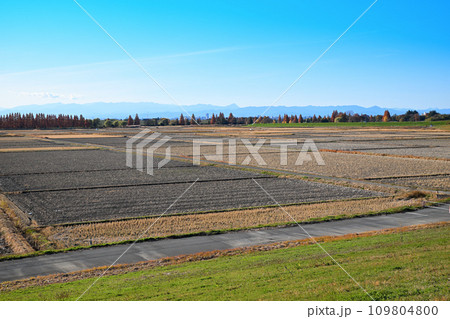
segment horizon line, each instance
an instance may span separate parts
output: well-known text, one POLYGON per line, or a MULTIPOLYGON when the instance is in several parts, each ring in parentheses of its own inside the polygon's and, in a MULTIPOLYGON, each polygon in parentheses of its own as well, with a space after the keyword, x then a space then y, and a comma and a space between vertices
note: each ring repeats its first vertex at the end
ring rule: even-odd
MULTIPOLYGON (((412 107, 394 107, 375 105, 370 106, 366 106, 355 104, 347 104, 325 105, 310 105, 279 105, 273 106, 274 108, 281 107, 288 107, 286 108, 295 107, 358 107, 368 109, 376 107, 384 109, 404 109, 415 110, 438 109, 450 109, 450 106, 434 106, 412 107)), ((73 103, 56 102, 54 103, 32 104, 27 104, 19 105, 8 107, 0 106, 0 110, 5 110, 18 108, 23 107, 37 107, 41 106, 62 105, 87 105, 99 103, 106 104, 119 104, 123 103, 136 104, 142 104, 146 103, 159 105, 176 106, 175 104, 159 103, 158 102, 146 101, 135 102, 129 101, 111 102, 99 101, 94 102, 80 103, 73 102, 73 103)), ((203 106, 222 107, 224 108, 233 106, 241 109, 245 108, 266 107, 268 105, 253 105, 241 106, 235 103, 233 103, 226 105, 221 105, 206 103, 198 103, 196 104, 188 104, 182 105, 188 107, 203 106)))

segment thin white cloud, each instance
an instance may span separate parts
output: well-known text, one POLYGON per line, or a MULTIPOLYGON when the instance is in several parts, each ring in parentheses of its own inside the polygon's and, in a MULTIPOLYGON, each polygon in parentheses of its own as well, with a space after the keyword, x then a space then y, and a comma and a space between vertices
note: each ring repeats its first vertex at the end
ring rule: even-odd
POLYGON ((33 97, 48 99, 64 99, 75 100, 79 98, 79 96, 72 94, 67 95, 55 93, 53 92, 20 92, 19 95, 33 97))

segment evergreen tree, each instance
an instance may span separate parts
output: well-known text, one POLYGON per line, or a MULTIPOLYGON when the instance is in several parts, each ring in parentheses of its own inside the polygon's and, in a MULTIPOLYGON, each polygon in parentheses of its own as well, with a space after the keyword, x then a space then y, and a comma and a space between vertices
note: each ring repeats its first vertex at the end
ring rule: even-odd
POLYGON ((130 114, 127 121, 127 125, 133 125, 133 123, 134 123, 132 118, 130 114))
POLYGON ((338 115, 338 111, 336 110, 335 109, 332 113, 331 118, 331 120, 333 123, 338 115))
POLYGON ((382 120, 384 122, 386 122, 390 121, 391 117, 389 111, 387 110, 385 110, 382 120))
POLYGON ((230 112, 228 119, 228 124, 233 124, 235 123, 233 114, 230 112))

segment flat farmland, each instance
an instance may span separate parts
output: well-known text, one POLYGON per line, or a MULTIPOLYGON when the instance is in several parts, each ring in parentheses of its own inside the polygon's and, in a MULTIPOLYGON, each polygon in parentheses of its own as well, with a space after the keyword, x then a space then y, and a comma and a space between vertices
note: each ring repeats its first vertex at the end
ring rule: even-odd
MULTIPOLYGON (((175 136, 174 138, 166 142, 163 147, 159 148, 154 152, 164 154, 166 147, 171 147, 171 154, 182 156, 192 156, 193 154, 194 138, 207 140, 207 138, 200 136, 201 137, 182 138, 175 136)), ((126 147, 126 142, 130 136, 128 137, 113 137, 91 138, 74 138, 65 140, 66 142, 79 143, 83 145, 90 145, 107 146, 125 149, 126 147)), ((210 145, 209 142, 201 141, 197 140, 200 147, 201 154, 216 154, 216 145, 210 145)), ((242 154, 248 154, 248 149, 240 140, 236 140, 236 149, 231 149, 231 151, 242 154)), ((228 145, 228 138, 222 138, 223 154, 229 154, 230 152, 228 145)), ((276 152, 280 149, 276 148, 262 147, 259 152, 276 152)), ((253 144, 257 143, 259 141, 253 138, 248 140, 253 144)), ((264 146, 269 146, 271 141, 266 141, 264 146)), ((170 137, 172 135, 166 135, 170 137)), ((216 143, 215 141, 210 143, 216 143)), ((218 146, 221 143, 217 143, 218 146)))
MULTIPOLYGON (((437 138, 439 139, 411 139, 385 140, 383 141, 379 140, 369 141, 371 140, 361 141, 354 140, 338 141, 317 141, 315 144, 319 150, 355 151, 366 153, 375 153, 387 155, 394 155, 418 157, 430 158, 431 157, 435 158, 450 159, 450 139, 437 138)), ((290 147, 290 149, 301 148, 303 141, 299 138, 297 147, 290 147)))
POLYGON ((108 146, 116 147, 121 148, 125 148, 126 146, 126 142, 129 138, 125 136, 117 137, 108 137, 104 136, 106 137, 100 137, 72 138, 63 139, 63 141, 73 143, 90 144, 108 146))
MULTIPOLYGON (((349 133, 341 131, 334 136, 317 132, 308 134, 308 138, 313 138, 319 149, 325 149, 351 151, 357 151, 390 155, 414 156, 423 157, 450 158, 450 152, 448 148, 450 140, 446 135, 435 134, 435 136, 429 137, 429 133, 422 132, 413 134, 404 132, 378 132, 368 135, 366 131, 349 133)), ((270 134, 265 131, 246 133, 241 136, 215 132, 198 133, 189 135, 183 132, 171 129, 160 133, 173 138, 165 146, 171 146, 173 155, 192 156, 192 140, 196 138, 218 138, 224 140, 224 154, 229 154, 227 138, 238 137, 236 153, 241 154, 248 153, 247 149, 238 138, 248 138, 252 144, 258 142, 258 137, 266 139, 265 146, 258 150, 262 153, 276 152, 278 148, 269 145, 271 141, 297 139, 300 148, 305 138, 297 133, 270 134)), ((118 148, 125 148, 125 144, 129 137, 133 136, 137 131, 132 134, 128 133, 122 136, 84 137, 57 139, 65 142, 107 146, 118 148)), ((215 154, 215 146, 202 145, 201 150, 203 154, 215 154)))
POLYGON ((186 128, 177 131, 169 127, 161 127, 157 129, 160 133, 187 135, 191 132, 196 132, 196 136, 201 136, 221 138, 223 137, 242 138, 312 138, 315 142, 338 141, 359 141, 363 142, 386 141, 391 141, 395 142, 403 140, 425 140, 446 139, 450 138, 450 134, 446 131, 440 130, 397 128, 347 128, 329 127, 325 128, 317 127, 296 127, 284 127, 280 128, 272 127, 253 127, 215 127, 211 129, 206 127, 196 128, 186 128))
POLYGON ((31 191, 58 190, 71 189, 96 188, 102 188, 124 186, 148 185, 155 184, 168 184, 192 182, 196 180, 202 181, 233 180, 255 178, 260 178, 261 174, 246 171, 234 170, 210 166, 170 166, 159 169, 155 169, 152 175, 134 169, 128 168, 112 170, 61 172, 38 174, 23 174, 8 176, 0 176, 0 189, 6 192, 31 191))
MULTIPOLYGON (((265 167, 271 167, 294 171, 322 175, 358 179, 389 177, 427 175, 450 173, 450 162, 439 160, 431 160, 411 158, 403 158, 367 155, 320 152, 326 165, 318 165, 314 159, 311 161, 306 161, 301 165, 295 165, 299 152, 292 151, 288 153, 288 165, 280 165, 279 154, 264 154, 262 157, 267 165, 259 165, 253 158, 250 165, 265 167)), ((237 163, 240 163, 247 157, 243 155, 237 155, 237 163)))
POLYGON ((435 158, 450 159, 450 147, 440 146, 442 147, 418 147, 412 148, 404 147, 400 148, 382 149, 374 149, 367 152, 389 155, 411 156, 424 157, 430 157, 435 158))
POLYGON ((67 142, 59 142, 50 140, 33 138, 19 137, 2 137, 0 140, 0 150, 5 149, 9 149, 32 148, 36 148, 55 147, 68 146, 71 144, 67 142))
POLYGON ((435 147, 448 146, 450 142, 450 138, 442 136, 431 136, 433 137, 411 138, 387 139, 380 142, 386 146, 390 145, 406 147, 435 147))
POLYGON ((431 176, 411 177, 389 178, 378 179, 377 181, 384 183, 388 183, 398 185, 410 187, 414 189, 417 188, 422 188, 434 190, 450 191, 450 175, 441 175, 437 176, 431 176))
MULTIPOLYGON (((91 190, 87 189, 60 191, 34 192, 8 195, 25 213, 30 214, 41 225, 122 218, 158 215, 164 212, 187 188, 189 184, 172 184, 108 188, 91 190)), ((268 205, 275 205, 272 199, 252 180, 246 179, 235 181, 217 181, 199 182, 194 185, 185 196, 178 200, 167 213, 169 214, 239 208, 268 205)), ((263 178, 256 180, 281 204, 308 202, 348 198, 355 198, 384 195, 383 194, 364 190, 297 180, 274 178, 263 178)))
POLYGON ((366 141, 362 142, 351 141, 343 142, 339 142, 317 142, 316 145, 319 149, 346 150, 344 151, 359 151, 379 149, 392 149, 403 148, 406 146, 394 145, 389 145, 383 144, 378 141, 370 142, 366 141))
POLYGON ((398 137, 392 138, 386 137, 382 139, 378 138, 369 138, 361 139, 345 137, 344 138, 331 140, 327 139, 325 141, 321 139, 317 139, 317 145, 323 145, 323 148, 330 148, 339 149, 339 148, 352 150, 374 148, 372 149, 381 148, 409 148, 422 147, 426 148, 431 147, 438 147, 447 146, 450 142, 450 138, 444 138, 440 137, 436 138, 402 138, 398 137))
MULTIPOLYGON (((170 208, 147 235, 153 237, 196 232, 287 223, 291 220, 255 182, 253 178, 279 203, 298 221, 335 216, 351 216, 422 203, 422 199, 403 200, 399 190, 390 184, 404 186, 406 190, 420 188, 442 190, 449 189, 450 161, 389 156, 401 154, 434 158, 432 151, 445 150, 446 133, 413 132, 409 131, 325 130, 297 129, 288 131, 231 127, 187 128, 165 127, 150 129, 173 138, 156 151, 160 157, 164 156, 166 147, 170 146, 173 159, 161 169, 155 169, 161 158, 153 158, 153 176, 125 166, 125 142, 141 129, 120 129, 100 130, 88 135, 89 130, 53 131, 45 139, 34 132, 20 131, 26 137, 4 137, 0 139, 0 146, 14 151, 0 154, 0 189, 24 214, 32 219, 31 228, 45 238, 46 244, 36 249, 61 248, 90 244, 99 244, 132 239, 153 223, 157 217, 170 208), (225 163, 230 155, 229 138, 236 138, 236 158, 239 165, 250 153, 240 138, 247 138, 254 145, 261 138, 267 140, 258 151, 267 164, 260 167, 320 175, 331 179, 318 181, 279 177, 250 170, 210 165, 194 166, 191 160, 194 138, 222 140, 225 163), (387 156, 321 152, 326 165, 319 167, 315 161, 294 165, 304 140, 311 138, 315 141, 319 149, 352 150, 363 152, 393 152, 387 156), (280 147, 288 138, 298 141, 297 147, 289 147, 287 166, 280 165, 280 147), (89 145, 106 146, 101 149, 68 150, 63 148, 76 145, 83 147, 89 145), (42 150, 49 145, 62 146, 57 150, 42 150), (339 180, 340 177, 364 181, 359 183, 339 180), (177 199, 196 180, 195 184, 182 197, 177 199), (370 185, 373 179, 381 187, 370 185), (27 148, 31 149, 25 153, 18 150, 27 148), (188 158, 175 160, 177 155, 188 158)), ((201 154, 216 154, 216 146, 201 143, 201 154)), ((10 250, 0 237, 0 253, 7 254, 10 250)))
POLYGON ((356 151, 368 153, 374 153, 386 155, 407 156, 417 157, 450 159, 450 139, 441 137, 439 138, 428 138, 406 139, 396 139, 398 140, 389 139, 382 141, 378 140, 374 141, 351 141, 321 142, 315 143, 319 149, 339 150, 348 151, 356 151))
MULTIPOLYGON (((129 138, 134 135, 124 136, 126 135, 118 137, 107 137, 109 136, 101 137, 91 137, 79 138, 81 137, 73 138, 66 138, 61 140, 67 143, 73 143, 88 144, 104 146, 108 146, 117 148, 121 148, 126 149, 126 143, 129 138)), ((184 141, 174 140, 170 140, 164 145, 169 146, 173 145, 176 146, 190 146, 191 143, 184 141)), ((59 138, 54 140, 60 140, 59 138)))
MULTIPOLYGON (((228 157, 230 154, 245 155, 251 154, 249 150, 244 144, 240 143, 236 143, 235 147, 230 148, 227 141, 224 141, 224 143, 222 146, 222 151, 218 150, 215 145, 205 145, 207 144, 200 145, 200 153, 202 160, 204 155, 210 155, 223 154, 224 156, 223 160, 228 162, 228 157)), ((171 153, 174 155, 186 157, 193 157, 193 143, 185 143, 190 145, 184 146, 175 146, 171 147, 171 153)), ((270 147, 266 145, 259 148, 258 153, 262 154, 265 153, 274 153, 279 154, 280 148, 275 146, 270 147)), ((164 154, 165 150, 163 148, 156 150, 156 153, 164 154)), ((257 142, 251 142, 254 144, 257 142)))
MULTIPOLYGON (((58 172, 85 171, 126 169, 125 162, 126 154, 122 152, 116 152, 105 150, 72 150, 68 151, 62 150, 60 151, 26 152, 8 153, 1 154, 0 171, 0 175, 9 175, 58 172)), ((189 166, 193 164, 178 161, 172 161, 167 164, 168 167, 189 166)), ((143 164, 146 165, 146 159, 143 164)))

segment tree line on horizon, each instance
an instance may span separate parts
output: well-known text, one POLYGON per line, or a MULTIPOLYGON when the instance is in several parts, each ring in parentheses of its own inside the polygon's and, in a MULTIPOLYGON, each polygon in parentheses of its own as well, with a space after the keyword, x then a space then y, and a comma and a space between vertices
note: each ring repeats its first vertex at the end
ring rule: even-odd
MULTIPOLYGON (((249 125, 255 123, 267 124, 274 123, 319 123, 358 122, 390 122, 421 121, 428 120, 432 121, 441 120, 450 120, 450 115, 446 114, 441 114, 436 111, 431 111, 425 114, 421 115, 416 111, 410 110, 403 114, 391 116, 390 112, 386 110, 383 115, 374 115, 361 114, 350 112, 339 112, 335 109, 330 116, 318 116, 314 115, 309 117, 304 117, 301 115, 286 115, 275 117, 263 116, 255 117, 235 117, 231 112, 227 118, 222 112, 217 115, 213 113, 211 117, 200 118, 196 118, 193 113, 191 117, 187 117, 182 114, 177 119, 160 118, 144 119, 140 121, 141 125, 148 126, 183 125, 193 125, 197 124, 206 125, 249 125)), ((129 122, 131 117, 130 115, 129 122)))
POLYGON ((0 116, 0 128, 7 129, 36 129, 59 128, 78 128, 85 127, 87 121, 89 123, 94 121, 85 119, 82 115, 78 116, 66 115, 61 114, 59 115, 55 115, 39 113, 35 114, 31 113, 26 114, 16 113, 11 113, 7 115, 0 116))
POLYGON ((194 114, 190 117, 186 117, 182 114, 177 119, 160 118, 142 119, 136 114, 134 118, 130 115, 127 119, 120 120, 116 119, 108 119, 102 120, 98 118, 92 119, 87 119, 81 115, 46 115, 41 113, 35 114, 31 113, 25 114, 16 113, 0 116, 0 129, 43 129, 66 128, 99 128, 141 126, 191 125, 249 125, 255 123, 267 124, 274 123, 328 123, 351 122, 388 122, 423 121, 450 120, 450 114, 441 114, 436 111, 431 111, 425 114, 420 115, 417 111, 410 110, 403 114, 391 116, 390 112, 386 110, 383 115, 374 115, 361 114, 350 112, 339 112, 335 109, 330 116, 316 116, 304 117, 301 115, 285 115, 276 117, 263 116, 255 117, 235 117, 231 112, 227 118, 224 113, 214 114, 210 117, 196 118, 194 114))

